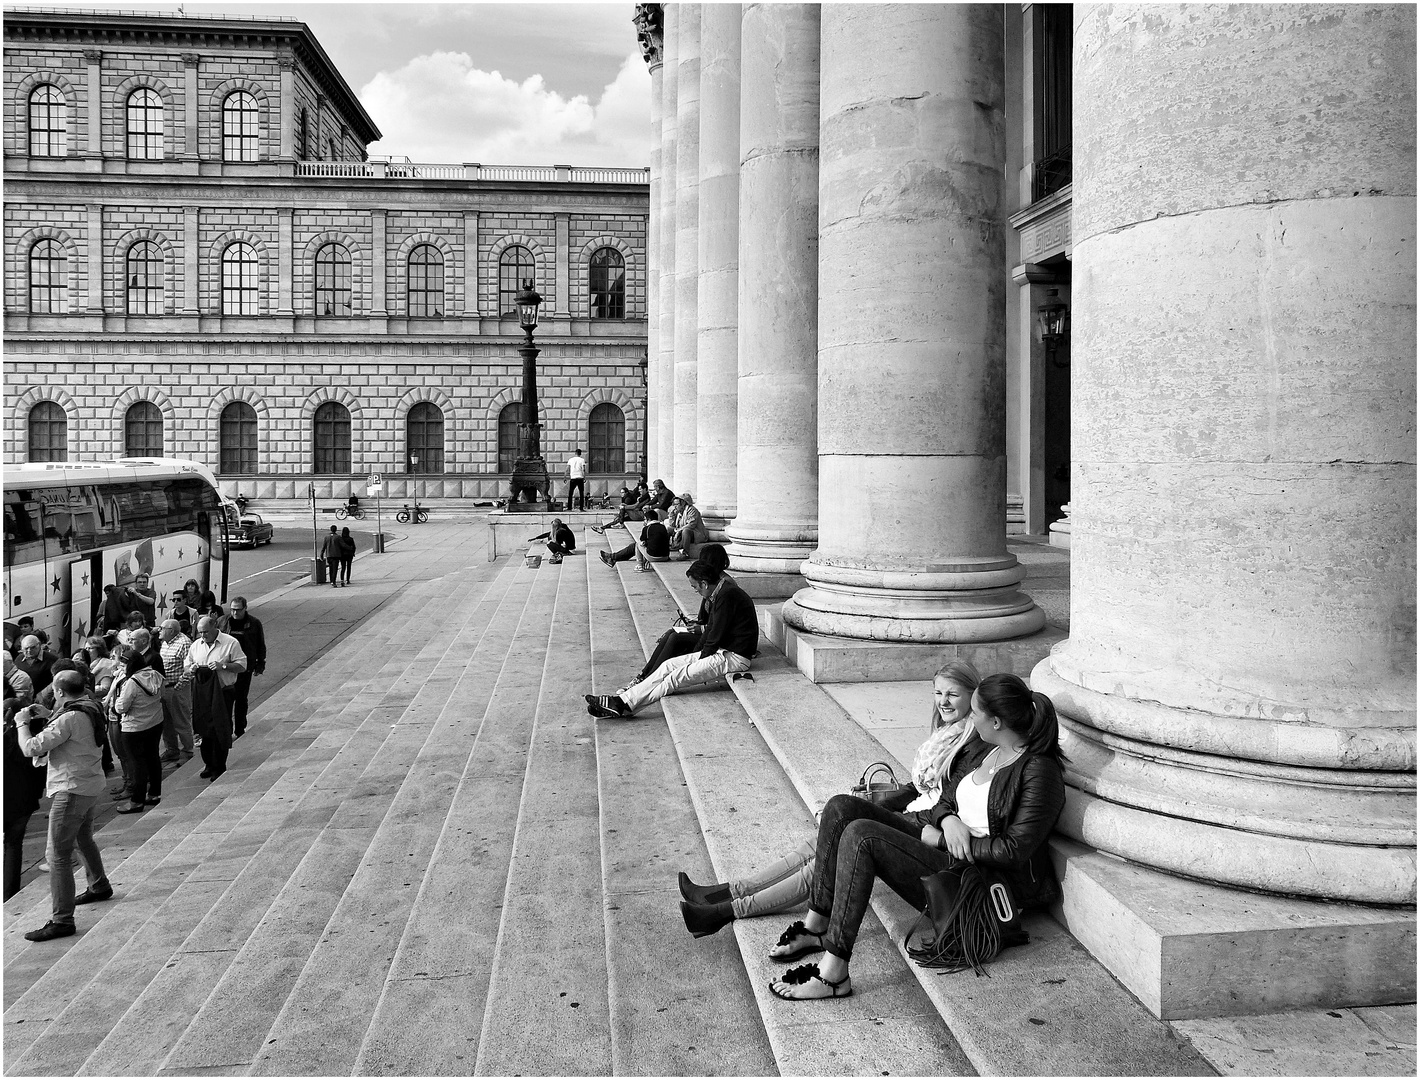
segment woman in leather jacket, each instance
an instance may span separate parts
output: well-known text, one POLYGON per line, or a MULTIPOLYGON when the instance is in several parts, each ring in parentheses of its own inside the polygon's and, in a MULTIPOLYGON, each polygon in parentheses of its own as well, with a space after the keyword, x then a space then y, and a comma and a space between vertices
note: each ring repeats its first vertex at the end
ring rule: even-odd
POLYGON ((1065 787, 1054 704, 1013 675, 999 674, 984 679, 973 695, 970 721, 976 734, 955 757, 940 799, 924 824, 852 796, 840 795, 829 801, 821 817, 808 915, 787 929, 769 956, 785 962, 822 952, 819 961, 791 969, 770 985, 776 996, 796 1000, 846 996, 852 993, 848 962, 877 877, 920 911, 927 903, 920 878, 968 862, 992 866, 1008 878, 1021 907, 1041 906, 1054 900, 1059 890, 1043 846, 1064 805, 1065 787))

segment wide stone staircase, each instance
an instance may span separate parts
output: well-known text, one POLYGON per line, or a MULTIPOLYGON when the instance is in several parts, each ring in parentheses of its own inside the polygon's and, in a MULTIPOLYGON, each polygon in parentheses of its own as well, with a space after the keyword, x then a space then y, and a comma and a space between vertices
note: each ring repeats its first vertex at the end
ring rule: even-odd
POLYGON ((595 554, 606 542, 587 533, 594 550, 533 569, 516 556, 415 582, 262 705, 227 774, 210 786, 190 775, 167 785, 163 806, 142 816, 142 829, 98 833, 117 898, 78 910, 79 935, 38 945, 22 939, 49 914, 43 877, 5 905, 4 1051, 6 1075, 389 1074, 570 1075, 1211 1074, 1198 1052, 1152 1016, 1048 916, 1030 920, 1031 944, 1003 953, 986 978, 925 972, 904 960, 900 941, 917 914, 880 886, 853 959, 854 996, 833 1002, 779 1002, 767 989, 778 968, 765 955, 790 916, 738 921, 714 937, 692 940, 680 920, 676 871, 715 881, 757 868, 812 833, 813 811, 885 752, 841 707, 767 646, 748 680, 670 698, 632 721, 592 720, 581 696, 623 684, 665 625, 695 600, 677 564, 660 564, 656 575, 603 567, 595 554))

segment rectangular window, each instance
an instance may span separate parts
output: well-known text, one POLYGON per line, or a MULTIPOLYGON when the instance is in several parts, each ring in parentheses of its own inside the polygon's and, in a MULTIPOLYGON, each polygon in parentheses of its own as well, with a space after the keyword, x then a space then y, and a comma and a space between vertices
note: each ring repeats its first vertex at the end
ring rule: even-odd
POLYGON ((1056 192, 1071 183, 1072 125, 1072 49, 1073 43, 1072 4, 1038 4, 1033 6, 1033 51, 1034 131, 1035 159, 1032 172, 1032 200, 1036 201, 1056 192))

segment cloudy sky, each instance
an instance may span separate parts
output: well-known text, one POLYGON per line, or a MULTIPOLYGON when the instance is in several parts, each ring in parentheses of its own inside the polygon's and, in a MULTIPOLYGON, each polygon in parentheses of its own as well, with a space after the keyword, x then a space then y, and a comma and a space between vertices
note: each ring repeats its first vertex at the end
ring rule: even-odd
MULTIPOLYGON (((418 162, 477 162, 485 164, 557 164, 642 167, 650 163, 650 78, 636 42, 632 3, 313 3, 271 4, 187 2, 183 9, 191 14, 282 15, 305 21, 384 135, 370 150, 372 156, 407 157, 418 162)), ((176 11, 177 4, 127 0, 116 8, 176 11)), ((92 0, 76 6, 98 7, 92 0)))

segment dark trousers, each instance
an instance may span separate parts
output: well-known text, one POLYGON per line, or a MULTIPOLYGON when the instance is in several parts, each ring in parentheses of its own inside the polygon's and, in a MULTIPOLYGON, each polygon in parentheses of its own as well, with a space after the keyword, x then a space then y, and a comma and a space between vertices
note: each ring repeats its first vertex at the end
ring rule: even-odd
MULTIPOLYGON (((214 778, 226 771, 229 746, 225 738, 210 729, 203 737, 200 752, 207 771, 212 772, 214 778)), ((232 689, 224 688, 220 691, 225 701, 229 716, 232 708, 235 685, 232 689)))
POLYGON ((327 562, 327 574, 329 583, 333 585, 337 583, 340 561, 338 558, 324 560, 327 562))
POLYGON ((668 659, 700 651, 702 634, 699 630, 690 632, 667 630, 661 637, 646 664, 638 675, 636 681, 644 681, 668 659))
POLYGON ((927 904, 920 878, 954 866, 958 861, 947 852, 930 847, 920 841, 921 826, 914 820, 851 795, 833 796, 821 814, 815 858, 815 873, 809 901, 810 908, 830 921, 822 940, 826 951, 845 960, 850 958, 863 916, 867 911, 875 878, 880 878, 919 912, 927 904))
POLYGON ((230 692, 232 704, 234 732, 237 736, 243 734, 247 726, 248 708, 248 700, 252 679, 252 673, 249 669, 238 674, 236 682, 230 692))
POLYGON ((627 561, 634 557, 636 550, 636 544, 633 543, 610 553, 609 558, 613 563, 623 561, 627 561))
POLYGON ((123 737, 119 721, 110 720, 107 729, 109 743, 121 769, 124 786, 128 793, 132 796, 134 776, 134 765, 131 752, 123 737))
POLYGON ((339 563, 342 583, 348 583, 350 579, 350 573, 353 561, 353 556, 349 558, 342 557, 339 563))
POLYGON ((580 499, 580 503, 577 509, 586 510, 586 504, 585 478, 571 478, 568 483, 568 509, 573 509, 574 492, 578 492, 580 499))
POLYGON ((546 545, 550 552, 554 555, 562 556, 569 553, 573 550, 555 542, 549 541, 546 545))
POLYGON ((160 757, 160 743, 163 725, 159 724, 142 731, 122 733, 122 739, 133 765, 133 772, 129 789, 129 797, 134 804, 161 798, 162 767, 160 757))
POLYGON ((7 901, 20 889, 23 863, 23 855, 22 846, 30 815, 26 814, 16 819, 6 822, 4 829, 4 868, 3 899, 7 901))

